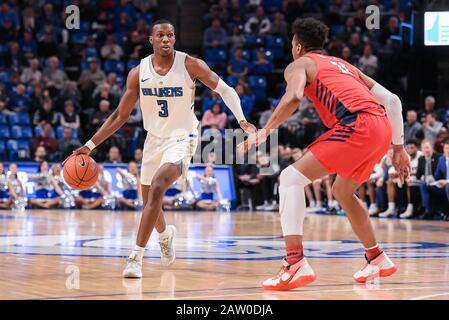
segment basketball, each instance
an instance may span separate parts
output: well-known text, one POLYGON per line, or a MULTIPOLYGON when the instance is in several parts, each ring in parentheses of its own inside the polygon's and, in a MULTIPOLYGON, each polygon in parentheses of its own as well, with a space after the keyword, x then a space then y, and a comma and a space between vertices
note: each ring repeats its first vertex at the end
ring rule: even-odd
POLYGON ((96 182, 98 177, 98 168, 97 164, 93 158, 88 155, 84 154, 79 154, 70 156, 64 165, 63 170, 63 176, 66 183, 71 187, 78 190, 82 190, 91 188, 96 182))

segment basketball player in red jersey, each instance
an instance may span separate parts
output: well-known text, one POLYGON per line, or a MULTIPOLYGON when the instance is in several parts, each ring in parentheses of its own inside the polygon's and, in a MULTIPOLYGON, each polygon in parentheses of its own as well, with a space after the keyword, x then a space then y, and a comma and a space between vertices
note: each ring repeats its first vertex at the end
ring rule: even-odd
POLYGON ((286 246, 286 257, 278 274, 262 283, 264 288, 270 290, 289 290, 308 284, 316 279, 316 275, 304 256, 302 243, 303 233, 303 225, 306 209, 304 187, 316 179, 328 174, 337 174, 332 190, 335 197, 345 211, 354 231, 362 243, 365 249, 366 264, 353 275, 356 282, 365 282, 376 277, 386 277, 396 272, 397 268, 382 250, 377 242, 367 211, 354 193, 361 184, 369 178, 374 166, 387 151, 393 141, 394 154, 393 163, 402 180, 408 177, 410 169, 409 158, 403 146, 403 127, 401 102, 396 96, 360 72, 357 68, 338 58, 320 54, 329 29, 321 22, 310 18, 295 21, 293 25, 292 53, 294 60, 285 70, 286 92, 264 128, 256 133, 252 133, 240 147, 245 153, 253 144, 258 145, 265 141, 270 132, 281 124, 296 110, 301 99, 306 96, 313 102, 322 121, 330 129, 309 146, 309 151, 299 160, 282 171, 280 177, 279 195, 280 199, 280 218, 286 246))

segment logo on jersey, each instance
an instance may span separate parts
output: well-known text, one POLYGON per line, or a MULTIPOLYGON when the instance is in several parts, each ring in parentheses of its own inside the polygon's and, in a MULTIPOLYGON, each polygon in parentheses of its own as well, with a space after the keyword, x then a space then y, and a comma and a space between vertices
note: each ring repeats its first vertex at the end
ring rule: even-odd
POLYGON ((143 96, 167 97, 179 97, 183 96, 183 88, 181 87, 165 87, 161 88, 141 88, 143 96))

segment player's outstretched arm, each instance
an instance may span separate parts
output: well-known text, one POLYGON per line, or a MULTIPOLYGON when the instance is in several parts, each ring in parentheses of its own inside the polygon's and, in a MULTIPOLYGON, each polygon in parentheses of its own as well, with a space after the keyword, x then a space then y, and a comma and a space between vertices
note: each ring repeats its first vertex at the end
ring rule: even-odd
POLYGON ((139 67, 135 67, 128 74, 126 85, 126 90, 120 101, 120 102, 117 108, 106 120, 100 128, 90 140, 83 146, 72 152, 75 154, 88 154, 97 146, 106 140, 127 122, 132 111, 139 97, 139 67))
POLYGON ((250 123, 246 120, 242 110, 239 97, 235 90, 229 86, 214 72, 210 68, 203 60, 187 56, 185 64, 188 71, 191 77, 196 80, 197 79, 209 88, 219 94, 227 106, 232 112, 243 130, 248 133, 255 132, 256 130, 255 126, 250 123))
POLYGON ((359 69, 359 77, 368 87, 380 105, 381 104, 385 108, 387 115, 392 127, 392 141, 394 150, 393 161, 393 165, 399 174, 402 183, 409 177, 411 169, 410 166, 410 159, 404 148, 404 133, 402 109, 402 104, 398 96, 391 92, 371 78, 363 73, 359 69))
POLYGON ((255 133, 251 134, 245 141, 238 146, 239 153, 241 154, 248 151, 253 144, 257 146, 263 143, 271 133, 273 129, 277 128, 289 118, 298 107, 301 99, 303 98, 305 85, 306 87, 307 79, 305 63, 299 59, 288 65, 284 72, 284 77, 287 84, 286 91, 265 126, 265 127, 255 133))

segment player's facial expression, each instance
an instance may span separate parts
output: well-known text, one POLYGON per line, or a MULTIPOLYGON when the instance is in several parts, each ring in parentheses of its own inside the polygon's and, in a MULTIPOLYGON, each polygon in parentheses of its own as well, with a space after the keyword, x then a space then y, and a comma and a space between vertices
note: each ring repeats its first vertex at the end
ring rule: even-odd
POLYGON ((300 52, 301 54, 302 47, 298 40, 297 39, 295 34, 292 39, 292 56, 294 60, 298 59, 300 56, 300 52))
POLYGON ((175 35, 173 26, 169 24, 159 24, 154 26, 151 34, 149 40, 153 47, 155 53, 166 56, 172 54, 174 49, 175 39, 175 35))
POLYGON ((214 175, 213 168, 211 167, 207 167, 205 170, 205 176, 208 177, 212 177, 214 175))

